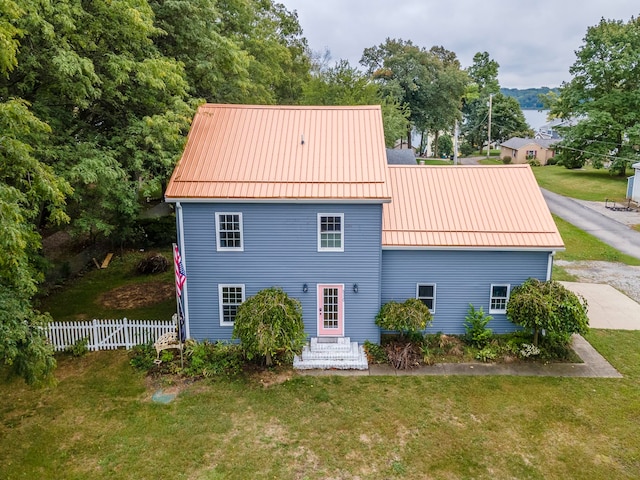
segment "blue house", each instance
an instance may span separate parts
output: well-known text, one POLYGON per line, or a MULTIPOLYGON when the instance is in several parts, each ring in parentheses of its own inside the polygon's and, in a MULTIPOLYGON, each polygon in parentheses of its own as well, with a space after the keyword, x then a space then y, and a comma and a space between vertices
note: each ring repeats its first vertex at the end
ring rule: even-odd
POLYGON ((530 277, 550 279, 553 254, 564 246, 529 166, 451 166, 387 165, 381 113, 378 106, 341 107, 202 105, 195 116, 185 149, 168 185, 165 200, 175 203, 179 244, 188 278, 184 290, 187 335, 198 340, 230 340, 237 307, 247 298, 268 287, 279 286, 302 303, 305 328, 311 340, 306 367, 339 366, 322 354, 327 348, 350 350, 355 356, 341 365, 345 368, 362 368, 361 341, 379 342, 380 331, 373 321, 383 302, 417 297, 427 303, 435 318, 430 330, 461 334, 468 305, 481 306, 494 317, 491 327, 498 333, 514 329, 504 315, 510 289, 530 277))

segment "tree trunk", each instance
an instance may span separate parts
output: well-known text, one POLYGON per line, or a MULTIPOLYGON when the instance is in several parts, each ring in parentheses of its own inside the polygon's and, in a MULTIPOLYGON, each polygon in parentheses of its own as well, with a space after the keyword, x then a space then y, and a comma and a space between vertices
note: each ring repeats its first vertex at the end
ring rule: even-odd
POLYGON ((269 367, 273 366, 273 361, 272 357, 270 353, 266 353, 266 366, 269 367))
POLYGON ((539 330, 537 328, 535 329, 534 330, 533 344, 535 347, 539 347, 538 346, 539 330))
POLYGON ((434 156, 435 158, 439 158, 439 151, 438 146, 439 132, 440 131, 436 130, 434 138, 434 156))
POLYGON ((407 140, 408 149, 411 149, 412 147, 411 131, 411 127, 410 125, 407 129, 407 140))

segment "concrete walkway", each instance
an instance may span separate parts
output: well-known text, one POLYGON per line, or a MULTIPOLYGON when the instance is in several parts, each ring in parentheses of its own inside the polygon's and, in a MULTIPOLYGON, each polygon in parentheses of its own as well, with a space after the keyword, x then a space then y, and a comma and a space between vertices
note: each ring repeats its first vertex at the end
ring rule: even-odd
POLYGON ((560 282, 567 288, 575 293, 582 295, 586 299, 588 306, 588 314, 591 328, 602 329, 635 330, 640 330, 640 304, 639 304, 618 290, 607 284, 592 283, 560 282))
MULTIPOLYGON (((611 212, 609 216, 606 209, 599 211, 587 202, 582 202, 542 189, 541 190, 551 212, 577 227, 587 232, 620 251, 640 259, 640 233, 631 229, 626 223, 614 218, 614 213, 618 218, 621 212, 611 212)), ((640 216, 634 212, 627 212, 627 216, 637 215, 640 221, 640 216)))

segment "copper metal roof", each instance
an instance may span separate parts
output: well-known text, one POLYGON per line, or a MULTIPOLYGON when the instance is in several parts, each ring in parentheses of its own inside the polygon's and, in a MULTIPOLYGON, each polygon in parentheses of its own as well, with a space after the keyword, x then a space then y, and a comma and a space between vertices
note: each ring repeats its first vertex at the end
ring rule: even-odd
POLYGON ((392 202, 383 206, 383 248, 443 248, 460 247, 564 249, 564 245, 556 226, 529 165, 511 165, 507 166, 388 166, 393 198, 392 202))
POLYGON ((336 199, 348 201, 389 201, 391 195, 387 179, 386 158, 381 112, 380 106, 332 107, 224 105, 206 104, 199 108, 192 125, 184 152, 170 180, 165 195, 167 200, 230 199, 272 200, 281 199, 336 199))

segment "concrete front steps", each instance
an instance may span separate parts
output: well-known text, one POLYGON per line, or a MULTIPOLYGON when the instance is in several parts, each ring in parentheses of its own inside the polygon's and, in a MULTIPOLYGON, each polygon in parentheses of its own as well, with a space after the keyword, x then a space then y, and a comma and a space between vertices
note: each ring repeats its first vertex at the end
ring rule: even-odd
POLYGON ((363 346, 359 346, 357 342, 351 342, 349 337, 312 337, 309 344, 303 347, 301 355, 295 356, 293 366, 296 369, 304 370, 315 369, 338 369, 345 370, 349 369, 360 370, 368 370, 368 364, 367 357, 363 346))

